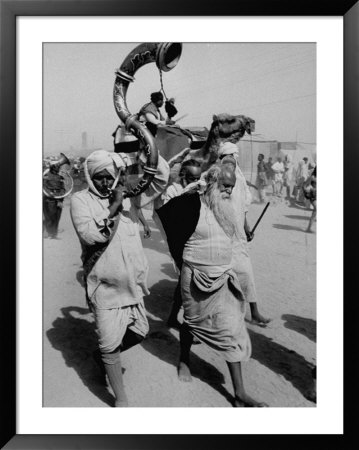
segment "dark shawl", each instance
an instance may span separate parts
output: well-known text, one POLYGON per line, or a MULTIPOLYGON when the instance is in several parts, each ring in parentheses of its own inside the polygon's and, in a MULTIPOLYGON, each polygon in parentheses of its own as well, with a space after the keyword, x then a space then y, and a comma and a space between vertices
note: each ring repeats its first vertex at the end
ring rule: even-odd
POLYGON ((172 199, 156 211, 162 223, 162 225, 166 234, 168 244, 171 255, 179 269, 182 267, 182 258, 184 246, 195 230, 199 219, 201 203, 198 192, 192 194, 185 194, 172 199))

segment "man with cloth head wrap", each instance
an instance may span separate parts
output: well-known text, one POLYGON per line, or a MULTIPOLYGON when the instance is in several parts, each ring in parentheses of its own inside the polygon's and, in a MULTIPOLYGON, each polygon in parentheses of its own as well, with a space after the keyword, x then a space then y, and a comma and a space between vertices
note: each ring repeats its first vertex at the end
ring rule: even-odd
POLYGON ((146 191, 136 198, 125 198, 127 165, 126 154, 122 157, 118 154, 102 150, 94 152, 87 157, 84 167, 88 188, 74 194, 71 199, 71 218, 82 247, 82 259, 86 284, 86 295, 89 306, 94 315, 100 352, 110 383, 115 395, 115 406, 127 406, 127 400, 123 385, 120 353, 140 342, 148 333, 148 324, 142 296, 149 294, 147 283, 148 264, 143 249, 139 231, 138 209, 144 206, 161 194, 168 182, 169 168, 165 160, 160 156, 156 175, 146 191))
POLYGON ((253 238, 247 220, 247 216, 248 208, 251 203, 251 194, 247 185, 246 180, 239 166, 238 148, 234 143, 227 142, 219 147, 218 154, 222 164, 227 166, 234 170, 236 177, 236 183, 231 196, 231 201, 236 212, 237 223, 239 231, 239 239, 234 240, 233 251, 234 265, 233 267, 238 277, 246 301, 249 302, 251 313, 253 323, 263 326, 270 322, 270 319, 263 317, 258 310, 257 299, 253 271, 248 249, 247 241, 251 241, 253 238))
POLYGON ((236 263, 234 268, 239 278, 244 293, 244 297, 250 304, 252 319, 253 323, 264 326, 271 320, 263 317, 258 310, 256 293, 254 281, 253 271, 247 248, 247 240, 250 241, 253 237, 250 233, 246 218, 248 207, 251 202, 251 195, 244 177, 239 167, 238 158, 238 148, 234 143, 239 141, 246 132, 250 134, 252 130, 253 119, 246 116, 240 115, 233 116, 229 114, 223 113, 214 116, 209 135, 206 142, 203 147, 197 150, 192 150, 186 149, 168 161, 170 167, 181 162, 191 158, 198 160, 202 166, 202 173, 210 167, 220 159, 224 162, 228 163, 235 170, 236 178, 236 183, 231 200, 236 211, 238 220, 238 225, 240 232, 240 239, 235 241, 235 256, 236 263))

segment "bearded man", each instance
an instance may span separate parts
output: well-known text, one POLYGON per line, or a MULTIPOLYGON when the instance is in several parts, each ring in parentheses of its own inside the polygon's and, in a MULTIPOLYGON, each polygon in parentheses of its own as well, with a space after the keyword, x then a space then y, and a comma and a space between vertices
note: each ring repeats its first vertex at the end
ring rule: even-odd
POLYGON ((169 166, 160 156, 156 174, 148 188, 143 194, 134 198, 126 198, 127 170, 127 162, 118 154, 101 150, 90 154, 85 161, 84 167, 88 188, 74 194, 71 199, 71 218, 82 247, 82 257, 86 287, 86 295, 89 306, 94 316, 100 353, 110 384, 115 395, 115 407, 121 407, 129 405, 127 399, 122 378, 121 353, 144 339, 148 332, 148 323, 142 296, 149 294, 147 283, 148 265, 140 239, 138 210, 160 195, 167 184, 169 175, 169 166))
POLYGON ((198 192, 174 198, 157 211, 166 233, 169 247, 172 256, 181 270, 181 289, 184 312, 183 323, 180 330, 180 341, 181 349, 178 370, 179 379, 186 382, 191 381, 190 362, 190 350, 194 336, 208 346, 215 352, 226 360, 233 384, 235 396, 233 406, 267 406, 249 397, 245 391, 243 382, 241 362, 249 360, 251 353, 251 342, 244 322, 245 312, 245 304, 238 278, 233 270, 232 250, 234 241, 238 235, 235 213, 229 198, 236 183, 235 173, 224 166, 215 165, 209 169, 205 177, 206 187, 202 195, 198 192))

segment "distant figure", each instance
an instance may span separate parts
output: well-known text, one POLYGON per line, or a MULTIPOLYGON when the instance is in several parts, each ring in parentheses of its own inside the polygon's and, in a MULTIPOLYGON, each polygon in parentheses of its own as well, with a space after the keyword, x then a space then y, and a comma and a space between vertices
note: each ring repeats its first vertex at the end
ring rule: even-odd
POLYGON ((269 156, 268 161, 266 164, 266 173, 268 184, 269 185, 272 187, 272 194, 273 196, 275 192, 274 177, 274 173, 272 169, 273 161, 271 156, 270 158, 269 156))
POLYGON ((303 186, 307 179, 308 179, 309 173, 309 169, 308 158, 304 156, 303 160, 298 163, 298 165, 296 173, 296 185, 294 189, 293 195, 294 195, 296 201, 300 203, 304 203, 304 201, 303 186))
POLYGON ((256 185, 258 190, 258 194, 260 203, 264 203, 266 195, 265 194, 265 189, 267 185, 268 181, 267 180, 266 169, 266 165, 264 161, 264 155, 259 153, 258 157, 257 172, 257 176, 256 185))
POLYGON ((81 164, 79 160, 74 160, 73 169, 73 173, 74 175, 78 175, 80 172, 81 164))
POLYGON ((49 197, 44 194, 43 197, 43 203, 44 225, 46 233, 44 237, 48 237, 55 240, 57 238, 59 222, 60 220, 63 207, 63 198, 58 199, 55 197, 64 195, 66 192, 64 180, 63 176, 59 172, 59 167, 55 162, 49 165, 49 172, 44 176, 43 181, 44 187, 54 195, 54 197, 49 197))
POLYGON ((291 199, 291 195, 293 180, 293 166, 290 155, 286 155, 284 161, 284 166, 283 183, 282 187, 284 187, 286 191, 286 197, 289 201, 291 199))
POLYGON ((164 98, 162 92, 153 92, 151 95, 151 102, 144 105, 140 110, 138 114, 138 117, 140 121, 144 122, 146 126, 152 134, 154 136, 156 136, 158 126, 172 125, 176 122, 172 120, 164 118, 160 110, 164 103, 164 98))
POLYGON ((308 226, 306 230, 306 232, 311 233, 312 231, 312 227, 313 223, 316 219, 317 211, 317 193, 316 195, 317 187, 317 172, 316 167, 315 167, 311 175, 306 182, 303 188, 303 193, 305 198, 310 201, 310 202, 313 207, 313 211, 311 216, 309 220, 308 226))
POLYGON ((281 194, 283 182, 284 166, 281 157, 277 157, 277 161, 272 165, 272 169, 274 173, 274 195, 280 198, 281 194))

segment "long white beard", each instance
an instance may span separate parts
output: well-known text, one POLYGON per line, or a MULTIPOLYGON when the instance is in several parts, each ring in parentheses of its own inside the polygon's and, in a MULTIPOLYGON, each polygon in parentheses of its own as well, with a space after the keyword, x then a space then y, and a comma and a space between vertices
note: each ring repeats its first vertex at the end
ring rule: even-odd
POLYGON ((209 187, 204 195, 204 199, 206 204, 210 208, 214 215, 218 223, 228 237, 233 238, 239 236, 237 223, 234 210, 229 198, 227 199, 223 199, 219 190, 216 183, 209 187))

